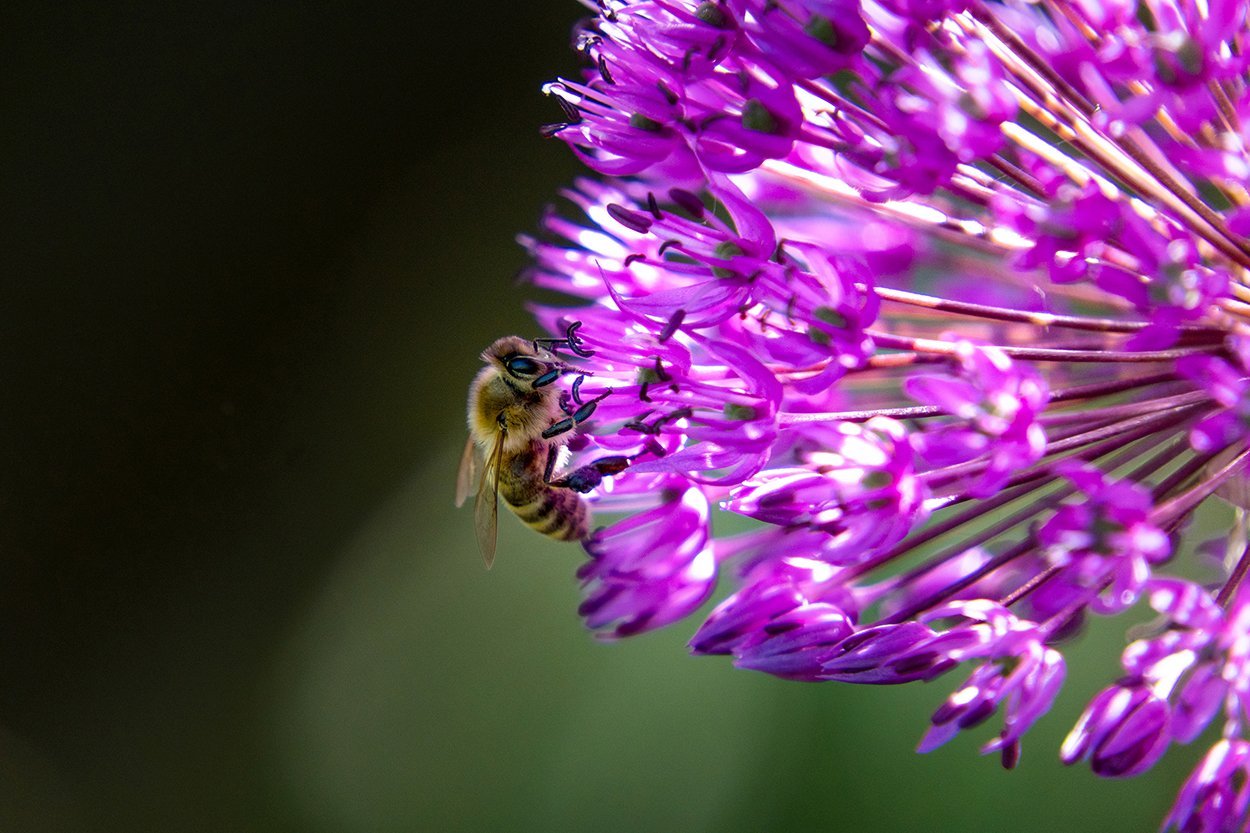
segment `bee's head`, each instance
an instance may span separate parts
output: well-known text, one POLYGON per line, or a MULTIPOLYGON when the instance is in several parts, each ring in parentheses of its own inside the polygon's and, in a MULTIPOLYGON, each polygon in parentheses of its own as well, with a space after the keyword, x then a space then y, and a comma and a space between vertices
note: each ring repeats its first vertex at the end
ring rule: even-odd
POLYGON ((555 381, 563 372, 564 364, 556 359, 551 353, 541 348, 536 349, 532 343, 516 336, 509 336, 497 340, 484 352, 482 357, 485 362, 496 367, 513 382, 532 387, 543 387, 555 381))

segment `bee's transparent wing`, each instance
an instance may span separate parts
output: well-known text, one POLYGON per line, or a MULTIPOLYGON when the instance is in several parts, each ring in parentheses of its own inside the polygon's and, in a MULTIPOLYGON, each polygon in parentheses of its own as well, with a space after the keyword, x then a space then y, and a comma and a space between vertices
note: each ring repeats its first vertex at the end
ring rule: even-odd
POLYGON ((491 569, 495 557, 498 511, 498 494, 499 474, 502 461, 506 432, 501 429, 496 435, 495 444, 485 465, 475 502, 475 528, 478 545, 487 569, 491 569))
POLYGON ((471 434, 467 441, 460 463, 456 482, 455 503, 456 508, 462 506, 468 497, 476 480, 478 465, 476 445, 471 434))

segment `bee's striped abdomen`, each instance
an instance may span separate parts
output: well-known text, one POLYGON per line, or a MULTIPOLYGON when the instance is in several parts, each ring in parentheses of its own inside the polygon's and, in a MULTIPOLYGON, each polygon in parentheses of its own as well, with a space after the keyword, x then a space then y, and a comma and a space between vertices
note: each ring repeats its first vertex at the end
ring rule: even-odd
POLYGON ((587 506, 577 493, 564 489, 550 487, 543 484, 543 488, 532 500, 522 504, 508 504, 521 520, 536 531, 560 540, 579 540, 585 537, 589 524, 589 514, 587 506))

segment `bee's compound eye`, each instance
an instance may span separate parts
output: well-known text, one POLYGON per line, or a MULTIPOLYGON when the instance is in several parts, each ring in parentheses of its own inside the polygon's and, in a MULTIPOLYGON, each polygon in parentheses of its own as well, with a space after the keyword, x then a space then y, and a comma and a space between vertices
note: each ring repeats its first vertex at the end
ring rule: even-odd
POLYGON ((515 356, 506 360, 506 367, 511 374, 518 377, 538 375, 544 367, 532 359, 522 356, 515 356))

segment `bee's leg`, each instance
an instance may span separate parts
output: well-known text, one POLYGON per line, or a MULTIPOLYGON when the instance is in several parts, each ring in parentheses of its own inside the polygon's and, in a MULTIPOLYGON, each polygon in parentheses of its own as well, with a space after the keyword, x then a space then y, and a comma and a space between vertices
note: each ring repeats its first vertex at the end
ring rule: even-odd
POLYGON ((617 455, 598 459, 571 472, 558 480, 553 481, 548 480, 549 485, 562 488, 567 488, 580 493, 589 492, 600 484, 604 477, 616 474, 627 469, 633 458, 623 455, 617 455))
POLYGON ((572 430, 578 425, 589 419, 597 407, 597 403, 612 393, 612 388, 608 390, 591 400, 579 404, 579 407, 568 416, 545 429, 542 433, 543 439, 549 439, 572 430))
POLYGON ((601 458, 578 468, 558 480, 551 480, 554 457, 549 458, 546 474, 544 480, 550 486, 570 489, 577 492, 586 493, 598 486, 604 478, 625 471, 637 458, 649 454, 662 458, 666 452, 656 441, 648 439, 643 450, 633 455, 616 455, 601 458))
POLYGON ((546 445, 546 459, 543 478, 544 483, 551 485, 558 454, 554 445, 546 445))

